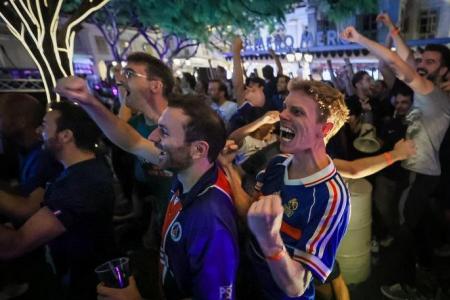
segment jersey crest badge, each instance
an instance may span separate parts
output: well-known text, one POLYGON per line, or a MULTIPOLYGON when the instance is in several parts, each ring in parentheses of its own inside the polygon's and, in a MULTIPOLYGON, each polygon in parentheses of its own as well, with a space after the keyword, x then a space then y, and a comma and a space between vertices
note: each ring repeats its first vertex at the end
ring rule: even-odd
POLYGON ((291 217, 295 212, 298 208, 299 204, 297 199, 295 198, 294 198, 290 200, 285 204, 284 205, 284 213, 285 213, 287 217, 291 217))
POLYGON ((171 239, 175 242, 177 242, 181 239, 182 233, 182 228, 180 223, 179 222, 175 222, 172 226, 170 232, 171 239))

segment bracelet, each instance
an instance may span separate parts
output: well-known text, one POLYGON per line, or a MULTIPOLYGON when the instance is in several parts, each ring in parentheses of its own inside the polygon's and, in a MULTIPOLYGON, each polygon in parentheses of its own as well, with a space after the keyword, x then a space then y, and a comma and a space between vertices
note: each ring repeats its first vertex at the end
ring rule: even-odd
POLYGON ((286 252, 285 246, 283 245, 281 249, 274 253, 274 254, 266 256, 264 257, 268 260, 274 261, 278 261, 280 260, 285 256, 286 252))
POLYGON ((394 163, 393 159, 392 154, 389 150, 388 152, 384 152, 383 154, 386 162, 388 166, 393 164, 394 163))
POLYGON ((397 27, 395 27, 390 30, 390 34, 392 37, 396 36, 400 33, 400 29, 397 27))

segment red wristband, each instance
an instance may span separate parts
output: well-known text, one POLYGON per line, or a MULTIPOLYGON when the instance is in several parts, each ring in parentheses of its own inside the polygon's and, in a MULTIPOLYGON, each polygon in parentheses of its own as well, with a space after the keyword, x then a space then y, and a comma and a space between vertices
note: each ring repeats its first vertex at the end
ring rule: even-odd
POLYGON ((285 246, 283 245, 281 249, 274 253, 270 255, 264 257, 268 260, 274 261, 278 261, 282 259, 285 256, 286 252, 285 246))
POLYGON ((394 163, 393 158, 391 152, 384 152, 383 154, 387 164, 388 164, 388 166, 393 164, 394 163))
POLYGON ((397 27, 395 27, 390 30, 390 34, 392 37, 396 36, 400 33, 400 29, 397 27))

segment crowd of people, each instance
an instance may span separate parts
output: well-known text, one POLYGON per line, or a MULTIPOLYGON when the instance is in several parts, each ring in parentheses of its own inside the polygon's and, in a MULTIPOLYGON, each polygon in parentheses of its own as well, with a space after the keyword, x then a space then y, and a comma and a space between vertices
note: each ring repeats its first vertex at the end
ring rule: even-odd
POLYGON ((160 60, 144 53, 131 53, 125 67, 114 68, 114 80, 118 87, 120 108, 113 112, 91 93, 84 79, 76 77, 60 78, 55 90, 64 100, 51 105, 48 110, 29 94, 0 94, 1 177, 0 196, 0 270, 0 294, 7 299, 119 299, 349 299, 350 295, 336 260, 336 253, 349 225, 352 201, 346 179, 366 178, 373 184, 373 244, 391 248, 390 263, 397 272, 379 289, 388 299, 413 299, 430 296, 416 280, 417 268, 433 270, 433 257, 450 255, 450 191, 447 183, 450 172, 449 150, 450 96, 450 50, 444 45, 427 45, 421 54, 412 53, 386 13, 377 17, 390 30, 385 46, 371 40, 349 26, 341 34, 341 38, 362 45, 378 58, 383 79, 375 81, 367 72, 355 70, 347 58, 345 69, 336 71, 328 61, 332 81, 304 80, 284 75, 282 63, 272 50, 277 72, 269 65, 263 68, 263 79, 254 74, 246 78, 241 58, 242 40, 238 37, 232 42, 233 64, 232 80, 227 79, 225 68, 212 69, 210 81, 204 82, 187 73, 181 78, 174 78, 171 69, 160 60), (96 278, 95 267, 113 258, 131 254, 142 248, 140 261, 153 261, 148 264, 135 263, 128 287, 121 289, 107 287, 96 278), (128 243, 135 237, 138 245, 128 243), (396 47, 396 52, 390 50, 392 42, 396 47))

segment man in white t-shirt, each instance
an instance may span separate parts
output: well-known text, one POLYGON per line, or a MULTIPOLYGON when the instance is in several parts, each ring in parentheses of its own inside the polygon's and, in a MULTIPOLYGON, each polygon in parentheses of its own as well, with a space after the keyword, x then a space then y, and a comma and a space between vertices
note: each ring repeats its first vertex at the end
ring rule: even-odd
MULTIPOLYGON (((416 70, 398 54, 383 46, 363 36, 352 27, 348 27, 340 34, 343 39, 362 45, 392 68, 397 77, 408 85, 414 92, 414 105, 412 111, 405 117, 409 123, 406 136, 416 142, 417 154, 404 162, 403 167, 409 171, 409 185, 402 195, 404 202, 403 216, 404 221, 396 237, 395 249, 397 254, 394 260, 398 284, 381 287, 382 294, 391 299, 411 299, 414 295, 416 254, 422 259, 418 263, 427 265, 431 263, 432 249, 430 239, 431 235, 430 220, 430 197, 438 185, 441 172, 439 160, 439 149, 450 122, 450 97, 443 91, 439 87, 446 77, 450 69, 450 51, 445 45, 427 45, 422 55, 422 59, 418 64, 416 70)), ((398 28, 393 28, 389 34, 397 36, 399 32, 398 28)))
POLYGON ((227 125, 232 116, 236 113, 237 109, 237 103, 227 100, 228 96, 227 88, 225 84, 218 80, 210 80, 208 86, 208 94, 211 98, 212 102, 211 106, 222 118, 226 125, 227 125))

